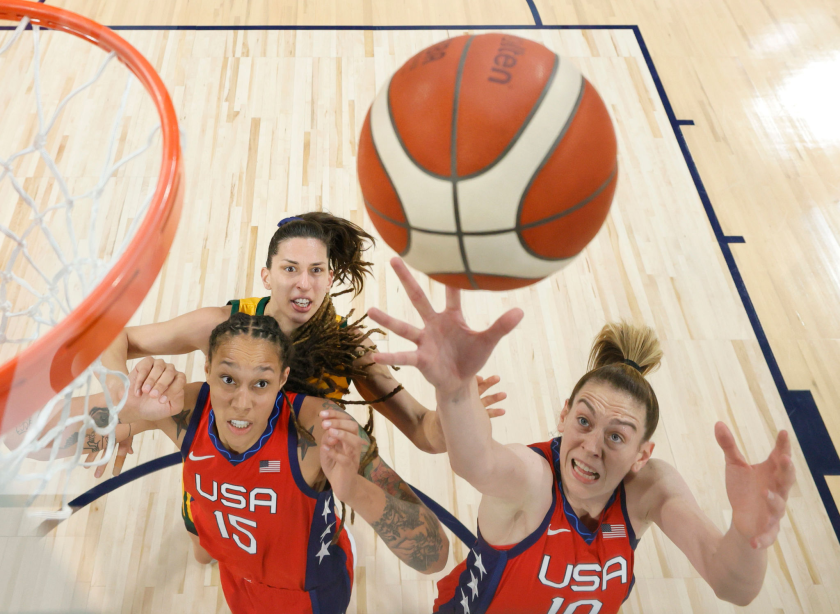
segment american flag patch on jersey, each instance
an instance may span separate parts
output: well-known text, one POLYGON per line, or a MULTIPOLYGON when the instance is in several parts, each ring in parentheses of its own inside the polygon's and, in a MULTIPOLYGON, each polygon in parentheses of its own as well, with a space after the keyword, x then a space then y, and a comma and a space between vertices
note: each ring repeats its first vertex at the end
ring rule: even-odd
POLYGON ((621 538, 626 537, 626 531, 624 525, 616 524, 602 524, 601 527, 602 533, 605 539, 612 538, 621 538))
POLYGON ((281 462, 278 460, 261 460, 259 464, 259 472, 264 473, 275 473, 280 472, 280 468, 281 462))

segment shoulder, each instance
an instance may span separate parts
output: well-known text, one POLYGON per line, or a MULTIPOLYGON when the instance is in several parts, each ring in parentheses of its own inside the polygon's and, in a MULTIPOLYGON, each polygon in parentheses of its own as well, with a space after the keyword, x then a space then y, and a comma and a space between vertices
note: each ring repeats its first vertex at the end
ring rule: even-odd
POLYGON ((552 475, 550 454, 547 456, 542 444, 535 444, 527 445, 519 443, 512 443, 504 445, 530 467, 538 468, 541 473, 545 473, 550 476, 552 475))
POLYGON ((184 389, 184 409, 194 409, 199 399, 202 390, 205 384, 202 382, 192 382, 194 383, 187 384, 184 389))
POLYGON ((638 536, 650 523, 655 521, 664 505, 673 497, 692 496, 687 485, 677 469, 667 462, 660 459, 650 459, 639 472, 629 474, 624 481, 627 509, 638 536))

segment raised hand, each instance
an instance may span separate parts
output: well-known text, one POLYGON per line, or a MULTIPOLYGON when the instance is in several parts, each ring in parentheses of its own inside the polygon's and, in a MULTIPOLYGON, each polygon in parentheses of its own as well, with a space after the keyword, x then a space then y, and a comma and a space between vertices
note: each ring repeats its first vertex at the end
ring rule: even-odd
POLYGON ((722 421, 715 424, 715 436, 725 455, 727 492, 733 511, 733 527, 756 549, 765 549, 773 544, 780 529, 780 520, 784 515, 789 491, 795 481, 795 473, 791 458, 790 440, 787 431, 780 431, 773 450, 764 462, 754 465, 749 464, 739 449, 729 428, 722 421))
POLYGON ((320 416, 322 421, 323 435, 319 448, 321 467, 330 483, 332 489, 339 500, 347 502, 352 499, 355 488, 355 481, 362 478, 358 475, 362 451, 366 444, 358 434, 360 428, 357 422, 345 413, 334 409, 321 411, 320 416))
POLYGON ((120 411, 120 422, 127 423, 143 420, 155 421, 178 414, 183 408, 184 400, 184 388, 186 384, 186 375, 180 372, 172 364, 148 357, 138 363, 129 375, 129 389, 124 408, 120 411), (150 377, 154 378, 154 385, 150 381, 150 377))
POLYGON ((172 364, 160 359, 145 357, 136 364, 130 375, 130 388, 138 397, 147 394, 152 398, 160 398, 162 404, 171 396, 182 393, 185 382, 185 376, 176 369, 172 364))
POLYGON ((371 357, 379 364, 414 366, 419 369, 426 379, 440 391, 452 391, 470 383, 484 365, 498 342, 520 322, 524 313, 519 309, 512 309, 498 318, 490 328, 481 332, 474 331, 467 326, 461 310, 460 290, 446 287, 446 308, 441 312, 435 312, 424 292, 400 259, 394 258, 391 263, 415 308, 423 320, 424 328, 420 329, 390 316, 376 308, 371 308, 367 314, 375 322, 417 345, 417 350, 408 352, 388 353, 378 352, 371 357))

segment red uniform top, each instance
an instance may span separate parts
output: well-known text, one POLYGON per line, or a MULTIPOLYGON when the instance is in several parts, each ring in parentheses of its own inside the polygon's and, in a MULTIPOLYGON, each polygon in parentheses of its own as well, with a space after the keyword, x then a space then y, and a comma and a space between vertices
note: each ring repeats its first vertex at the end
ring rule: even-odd
POLYGON ((203 384, 181 451, 184 458, 183 480, 185 489, 193 498, 191 509, 201 545, 219 564, 222 586, 229 606, 234 614, 277 611, 312 614, 343 614, 349 602, 353 575, 353 552, 347 532, 343 531, 336 545, 329 545, 338 522, 332 491, 316 492, 303 479, 298 462, 296 433, 290 411, 298 413, 306 395, 280 392, 264 433, 248 451, 238 454, 228 451, 219 440, 209 396, 209 385, 203 384))
POLYGON ((634 550, 638 542, 628 519, 623 482, 615 491, 604 510, 597 530, 591 533, 579 520, 564 498, 560 475, 559 454, 560 438, 529 446, 550 462, 555 479, 552 504, 538 529, 516 545, 493 547, 479 535, 466 560, 438 583, 438 595, 433 612, 444 614, 531 614, 615 614, 629 594, 634 582, 634 550))

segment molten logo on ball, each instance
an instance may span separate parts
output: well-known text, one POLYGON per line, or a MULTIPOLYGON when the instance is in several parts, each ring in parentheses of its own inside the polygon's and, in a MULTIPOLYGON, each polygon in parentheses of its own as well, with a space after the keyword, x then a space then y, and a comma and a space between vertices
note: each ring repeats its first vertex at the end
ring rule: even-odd
POLYGON ((571 63, 533 41, 500 34, 456 37, 420 52, 397 71, 374 100, 361 131, 358 161, 359 180, 369 215, 383 239, 411 265, 443 283, 466 289, 506 290, 532 284, 560 269, 584 248, 597 233, 609 210, 617 181, 616 138, 609 115, 600 96, 571 63))

